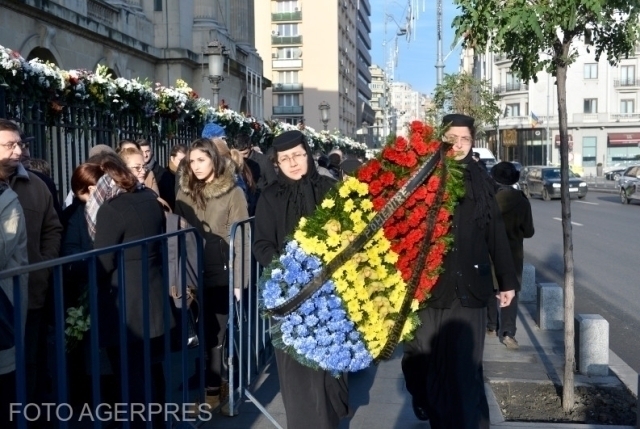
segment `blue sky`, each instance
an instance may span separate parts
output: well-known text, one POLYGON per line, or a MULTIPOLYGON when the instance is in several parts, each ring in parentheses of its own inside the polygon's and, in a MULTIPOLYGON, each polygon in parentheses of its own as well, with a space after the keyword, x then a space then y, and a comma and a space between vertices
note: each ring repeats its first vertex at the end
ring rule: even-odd
MULTIPOLYGON (((436 84, 436 71, 435 67, 437 43, 436 36, 436 0, 416 0, 419 6, 419 17, 414 21, 415 27, 415 34, 409 42, 405 36, 398 37, 398 62, 395 71, 395 81, 410 83, 414 89, 427 94, 431 94, 436 84)), ((384 68, 384 48, 385 2, 388 13, 401 25, 405 22, 407 5, 410 0, 370 0, 371 7, 372 41, 372 62, 384 68)), ((457 10, 452 0, 443 0, 443 58, 450 52, 454 39, 454 31, 451 27, 451 22, 457 14, 457 10)), ((454 73, 458 71, 460 55, 459 46, 448 58, 445 64, 445 73, 454 73)), ((387 47, 391 46, 398 26, 393 21, 389 20, 387 24, 387 47)))

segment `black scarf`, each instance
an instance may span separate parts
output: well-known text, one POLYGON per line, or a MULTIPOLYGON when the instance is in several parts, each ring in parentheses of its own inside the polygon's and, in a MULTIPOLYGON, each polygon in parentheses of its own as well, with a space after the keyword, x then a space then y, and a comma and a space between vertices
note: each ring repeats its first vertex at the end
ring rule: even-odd
POLYGON ((308 166, 307 174, 297 181, 289 178, 281 171, 278 172, 278 181, 279 185, 278 194, 286 203, 286 207, 284 207, 285 219, 285 234, 290 234, 294 231, 301 217, 308 216, 313 213, 316 207, 322 200, 326 193, 336 182, 329 178, 318 173, 311 151, 306 141, 304 147, 307 154, 306 158, 308 166))
POLYGON ((491 221, 491 203, 495 196, 495 189, 488 174, 483 169, 472 157, 472 150, 470 150, 466 157, 458 162, 465 165, 464 173, 465 189, 465 195, 470 197, 475 201, 474 214, 474 218, 479 228, 483 228, 491 221))

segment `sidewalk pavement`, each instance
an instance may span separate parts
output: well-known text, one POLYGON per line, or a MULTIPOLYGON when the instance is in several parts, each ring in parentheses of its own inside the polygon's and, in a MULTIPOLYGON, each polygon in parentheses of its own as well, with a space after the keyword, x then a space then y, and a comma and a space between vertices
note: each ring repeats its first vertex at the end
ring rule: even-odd
MULTIPOLYGON (((541 331, 534 322, 535 304, 520 303, 517 338, 521 348, 516 351, 509 350, 495 337, 487 337, 485 341, 484 360, 484 370, 485 380, 495 382, 520 381, 561 384, 564 362, 563 331, 541 331)), ((418 421, 413 414, 410 398, 405 389, 400 363, 402 354, 400 346, 392 359, 361 372, 349 375, 351 417, 342 421, 339 429, 367 429, 374 428, 413 429, 426 429, 430 427, 429 423, 418 421)), ((252 391, 256 398, 283 429, 287 428, 286 421, 278 385, 277 370, 273 361, 265 370, 252 391)), ((271 429, 275 427, 253 404, 244 398, 237 417, 225 417, 218 414, 209 422, 203 425, 203 429, 271 429)), ((487 387, 492 429, 522 429, 526 428, 575 429, 581 428, 634 429, 630 426, 505 422, 496 399, 487 382, 487 387)), ((627 385, 632 392, 637 392, 638 374, 610 350, 610 375, 605 377, 588 377, 576 374, 575 384, 620 385, 621 381, 627 385)), ((309 428, 313 429, 313 416, 309 416, 309 428)))

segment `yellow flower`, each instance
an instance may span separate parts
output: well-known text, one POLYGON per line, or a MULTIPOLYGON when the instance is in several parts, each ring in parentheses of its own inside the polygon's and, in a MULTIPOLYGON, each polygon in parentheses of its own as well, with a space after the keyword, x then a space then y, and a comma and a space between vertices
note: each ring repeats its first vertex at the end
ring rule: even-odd
POLYGON ((298 227, 299 229, 304 228, 307 222, 307 219, 305 217, 301 217, 299 223, 298 227))
POLYGON ((354 209, 355 205, 354 201, 351 199, 347 199, 349 200, 346 200, 343 207, 344 211, 344 212, 349 213, 354 209))
POLYGON ((347 198, 351 192, 350 188, 347 186, 347 182, 343 182, 343 184, 340 188, 338 192, 341 198, 347 198))
POLYGON ((329 235, 333 233, 340 233, 341 229, 341 226, 339 221, 335 219, 331 219, 324 225, 323 229, 326 230, 329 235))
POLYGON ((326 240, 326 244, 331 248, 333 248, 337 247, 340 243, 340 236, 334 233, 329 235, 326 240))
POLYGON ((321 204, 321 207, 324 208, 329 209, 334 207, 335 206, 335 202, 333 199, 327 198, 329 199, 325 199, 321 204))
POLYGON ((419 309, 419 301, 417 299, 413 299, 411 303, 411 310, 414 311, 418 311, 419 309))
POLYGON ((373 209, 373 205, 371 201, 367 199, 363 199, 360 204, 360 206, 363 210, 368 211, 372 210, 373 209))

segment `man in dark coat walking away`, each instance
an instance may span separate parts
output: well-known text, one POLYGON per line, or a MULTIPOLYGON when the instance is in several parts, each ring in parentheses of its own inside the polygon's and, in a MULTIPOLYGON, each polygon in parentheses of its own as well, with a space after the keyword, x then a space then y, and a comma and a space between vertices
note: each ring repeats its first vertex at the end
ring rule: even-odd
POLYGON ((509 305, 517 285, 517 279, 503 222, 494 195, 494 187, 488 176, 477 162, 473 161, 471 152, 475 130, 473 118, 464 115, 454 114, 443 117, 443 125, 448 127, 444 135, 445 141, 452 144, 456 160, 464 166, 463 172, 465 193, 455 209, 452 222, 453 242, 443 262, 444 271, 439 277, 424 308, 418 312, 421 324, 417 329, 414 339, 405 343, 402 365, 407 389, 412 396, 412 405, 417 418, 421 420, 429 420, 432 429, 488 429, 490 425, 488 405, 484 390, 482 359, 486 327, 486 304, 494 294, 491 267, 493 261, 500 291, 498 296, 501 307, 509 305))
POLYGON ((521 285, 523 266, 523 239, 534 236, 534 227, 530 203, 522 191, 513 188, 514 184, 518 182, 520 175, 513 163, 507 162, 500 162, 492 168, 491 175, 499 186, 496 195, 496 200, 501 211, 518 280, 515 296, 509 305, 498 310, 497 300, 489 299, 488 311, 487 334, 500 333, 503 344, 510 349, 518 350, 519 346, 515 338, 518 303, 518 297, 521 285), (497 319, 500 312, 500 320, 497 319))

